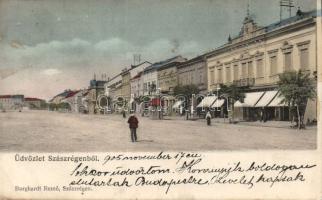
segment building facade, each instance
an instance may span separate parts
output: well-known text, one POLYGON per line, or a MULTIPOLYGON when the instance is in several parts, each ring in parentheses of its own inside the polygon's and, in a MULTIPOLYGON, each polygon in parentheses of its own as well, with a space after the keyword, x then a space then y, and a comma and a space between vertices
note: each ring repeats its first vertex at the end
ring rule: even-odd
POLYGON ((25 99, 24 97, 24 106, 28 107, 30 109, 45 109, 46 107, 44 106, 46 102, 45 101, 45 100, 37 98, 30 97, 26 97, 25 99))
MULTIPOLYGON (((238 36, 231 39, 230 36, 227 43, 211 52, 206 55, 207 60, 208 86, 208 91, 216 91, 220 84, 224 84, 228 85, 233 83, 241 87, 246 86, 250 87, 251 91, 267 91, 276 90, 279 79, 278 75, 284 72, 294 70, 296 71, 301 70, 310 73, 312 77, 316 75, 317 71, 316 62, 317 55, 316 48, 316 21, 315 12, 298 12, 295 16, 278 22, 265 27, 259 27, 250 16, 246 17, 240 32, 238 36)), ((309 102, 307 107, 306 118, 316 119, 316 102, 309 102)), ((273 114, 279 111, 280 107, 274 109, 273 114)), ((245 115, 245 108, 243 111, 245 115)))
POLYGON ((141 96, 143 96, 143 78, 141 78, 142 76, 142 72, 139 73, 130 80, 131 88, 131 95, 134 97, 132 98, 137 98, 141 96))
POLYGON ((157 91, 160 87, 158 77, 158 70, 167 65, 171 63, 178 62, 183 62, 187 60, 180 55, 160 62, 155 63, 148 67, 143 71, 143 77, 142 75, 143 81, 143 93, 145 96, 154 95, 158 92, 157 91))
POLYGON ((90 81, 90 85, 88 88, 87 100, 88 112, 91 114, 96 114, 102 112, 102 110, 100 109, 98 104, 99 96, 105 94, 105 85, 107 81, 94 79, 90 81))
POLYGON ((204 55, 202 55, 191 59, 178 65, 177 70, 178 84, 181 85, 196 85, 199 89, 201 94, 206 94, 207 92, 208 84, 207 69, 206 60, 204 55))
POLYGON ((2 111, 11 110, 21 110, 24 104, 24 95, 0 95, 0 108, 2 111))
POLYGON ((172 94, 173 92, 174 87, 178 85, 177 76, 177 66, 179 66, 181 62, 172 62, 161 67, 157 70, 158 72, 158 77, 159 87, 161 91, 161 93, 166 94, 172 94))

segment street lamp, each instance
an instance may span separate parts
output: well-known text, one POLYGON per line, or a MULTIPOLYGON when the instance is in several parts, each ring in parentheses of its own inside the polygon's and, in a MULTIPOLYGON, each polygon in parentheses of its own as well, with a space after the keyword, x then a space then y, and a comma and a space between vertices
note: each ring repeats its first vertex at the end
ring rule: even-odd
POLYGON ((161 96, 161 88, 157 88, 158 102, 156 103, 160 104, 157 106, 159 106, 158 111, 159 116, 158 114, 159 119, 161 119, 161 98, 160 100, 161 96))
POLYGON ((219 109, 220 110, 218 106, 219 93, 220 87, 218 84, 216 90, 217 90, 217 94, 216 107, 216 111, 219 109))

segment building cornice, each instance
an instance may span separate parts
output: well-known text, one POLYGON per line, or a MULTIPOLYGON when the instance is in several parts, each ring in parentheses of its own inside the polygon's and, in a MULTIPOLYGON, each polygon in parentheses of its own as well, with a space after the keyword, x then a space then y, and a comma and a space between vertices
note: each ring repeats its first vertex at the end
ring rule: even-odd
POLYGON ((255 44, 260 43, 287 33, 288 33, 303 29, 305 27, 314 26, 316 23, 314 16, 309 18, 306 18, 290 24, 281 27, 273 30, 272 31, 261 34, 248 39, 243 40, 239 42, 233 43, 227 43, 221 47, 218 48, 210 52, 205 54, 205 58, 208 59, 227 52, 246 47, 255 44))

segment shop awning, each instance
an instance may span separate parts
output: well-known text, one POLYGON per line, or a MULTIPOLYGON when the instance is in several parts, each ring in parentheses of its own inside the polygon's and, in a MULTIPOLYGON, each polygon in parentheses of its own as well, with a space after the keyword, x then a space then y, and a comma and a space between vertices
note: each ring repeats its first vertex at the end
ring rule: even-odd
POLYGON ((255 106, 256 107, 265 107, 273 100, 276 95, 277 95, 278 91, 266 91, 262 98, 261 98, 255 106))
POLYGON ((225 99, 217 99, 213 104, 211 107, 214 108, 218 108, 222 107, 225 101, 225 99))
POLYGON ((250 93, 245 93, 244 103, 239 102, 241 101, 236 101, 234 105, 234 107, 254 107, 255 105, 263 95, 265 93, 263 92, 252 92, 250 93))
POLYGON ((273 100, 273 102, 272 100, 268 106, 269 107, 280 107, 289 106, 285 103, 282 103, 283 99, 283 97, 278 95, 280 95, 280 93, 278 93, 273 100))
POLYGON ((208 107, 209 107, 216 101, 217 97, 215 96, 207 96, 198 104, 197 108, 208 107))
POLYGON ((179 100, 180 101, 176 101, 172 107, 174 109, 178 109, 183 103, 183 101, 179 100))

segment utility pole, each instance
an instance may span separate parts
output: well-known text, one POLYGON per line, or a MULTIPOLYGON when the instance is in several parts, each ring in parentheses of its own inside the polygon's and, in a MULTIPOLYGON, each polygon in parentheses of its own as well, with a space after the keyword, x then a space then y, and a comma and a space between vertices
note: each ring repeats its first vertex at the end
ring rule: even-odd
POLYGON ((133 55, 133 59, 134 65, 133 63, 134 66, 140 63, 141 59, 141 54, 135 54, 133 55))

